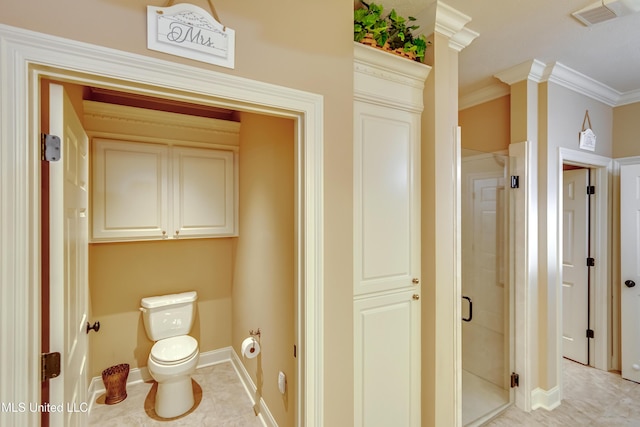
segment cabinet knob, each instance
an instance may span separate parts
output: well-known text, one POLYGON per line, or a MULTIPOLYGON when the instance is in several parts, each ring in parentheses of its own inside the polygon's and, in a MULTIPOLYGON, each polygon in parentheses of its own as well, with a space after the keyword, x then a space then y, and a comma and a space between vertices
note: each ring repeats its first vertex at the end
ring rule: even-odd
POLYGON ((417 284, 421 283, 420 282, 419 278, 413 278, 412 281, 412 283, 417 285, 417 284))
POLYGON ((162 238, 165 239, 167 238, 167 234, 165 230, 163 230, 162 233, 162 238))
POLYGON ((175 233, 175 237, 178 238, 179 236, 179 230, 176 230, 175 233))
POLYGON ((419 300, 420 299, 420 295, 418 294, 413 294, 412 298, 415 300, 419 300))

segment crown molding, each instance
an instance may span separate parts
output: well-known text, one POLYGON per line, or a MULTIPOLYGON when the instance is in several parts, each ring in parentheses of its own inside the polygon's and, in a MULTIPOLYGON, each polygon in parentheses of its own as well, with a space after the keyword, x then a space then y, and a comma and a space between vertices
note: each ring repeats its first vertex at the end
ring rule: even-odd
POLYGON ((473 40, 479 36, 479 33, 467 28, 463 28, 462 30, 452 36, 449 41, 449 47, 459 52, 468 46, 473 40))
POLYGON ((550 82, 566 88, 578 93, 596 100, 613 107, 640 102, 640 90, 622 93, 596 80, 566 66, 558 62, 547 64, 535 59, 520 64, 496 74, 495 77, 509 85, 525 80, 531 80, 537 83, 550 82))
POLYGON ((622 94, 606 85, 591 78, 560 63, 556 62, 548 66, 549 69, 547 81, 551 82, 602 102, 610 106, 615 106, 622 94))
POLYGON ((391 106, 400 109, 419 112, 424 108, 423 99, 424 83, 431 70, 430 66, 395 55, 354 41, 354 99, 365 99, 369 102, 376 102, 381 105, 391 106))
POLYGON ((464 27, 471 21, 471 17, 438 0, 436 7, 435 31, 440 33, 449 38, 449 47, 459 52, 470 44, 475 38, 479 36, 479 33, 464 27))
POLYGON ((640 102, 640 89, 636 90, 623 93, 621 95, 616 106, 620 106, 635 103, 640 102))
POLYGON ((534 59, 522 63, 496 74, 495 77, 501 81, 509 85, 525 80, 531 80, 537 83, 539 83, 543 81, 545 75, 546 65, 538 60, 534 59))
POLYGON ((462 110, 494 100, 504 96, 510 95, 510 87, 502 83, 495 83, 462 96, 459 99, 458 109, 462 110))

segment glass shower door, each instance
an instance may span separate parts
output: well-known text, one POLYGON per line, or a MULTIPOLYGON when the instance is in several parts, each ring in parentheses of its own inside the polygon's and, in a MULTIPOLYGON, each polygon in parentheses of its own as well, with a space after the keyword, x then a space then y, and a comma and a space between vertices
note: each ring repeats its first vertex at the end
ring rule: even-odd
POLYGON ((513 399, 510 384, 511 368, 511 325, 512 311, 509 266, 509 188, 509 155, 463 150, 461 175, 462 205, 462 370, 462 421, 465 426, 480 425, 507 407, 513 399))

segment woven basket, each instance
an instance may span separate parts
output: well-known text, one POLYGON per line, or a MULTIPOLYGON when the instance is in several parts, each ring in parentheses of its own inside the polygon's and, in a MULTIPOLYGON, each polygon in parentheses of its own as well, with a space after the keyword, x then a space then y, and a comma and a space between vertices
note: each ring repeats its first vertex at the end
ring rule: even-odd
POLYGON ((105 403, 109 405, 119 403, 127 398, 126 386, 129 370, 129 364, 120 364, 106 369, 102 373, 102 377, 106 390, 106 396, 105 403))
POLYGON ((416 57, 414 52, 405 52, 403 48, 399 48, 392 50, 389 45, 387 41, 383 46, 379 46, 373 37, 369 32, 361 41, 361 43, 370 46, 393 54, 399 56, 415 61, 416 57))

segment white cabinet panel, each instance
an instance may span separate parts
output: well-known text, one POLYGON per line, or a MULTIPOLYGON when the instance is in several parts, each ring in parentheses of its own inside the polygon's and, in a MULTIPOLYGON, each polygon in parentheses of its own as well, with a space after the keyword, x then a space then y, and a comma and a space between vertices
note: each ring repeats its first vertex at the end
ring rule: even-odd
POLYGON ((377 427, 400 426, 419 426, 420 419, 420 302, 415 300, 411 291, 406 291, 383 296, 362 298, 354 301, 354 327, 356 340, 354 345, 355 369, 355 426, 377 427))
POLYGON ((111 140, 95 138, 93 142, 93 198, 92 241, 118 241, 191 237, 206 237, 231 236, 236 234, 237 173, 235 167, 235 152, 229 151, 111 140))
POLYGON ((356 102, 354 108, 356 116, 354 149, 355 153, 354 175, 355 219, 355 266, 356 276, 354 294, 410 287, 418 269, 419 221, 417 161, 417 137, 415 129, 419 126, 418 115, 363 103, 356 102))
POLYGON ((356 43, 354 49, 354 255, 354 427, 407 426, 418 427, 421 423, 420 398, 420 270, 420 120, 424 83, 430 68, 356 43))
POLYGON ((168 225, 168 158, 169 147, 155 144, 139 144, 100 139, 94 139, 92 157, 93 162, 92 211, 92 238, 114 240, 125 238, 161 238, 168 225))
POLYGON ((234 207, 235 203, 234 178, 234 152, 182 147, 174 147, 173 152, 173 160, 174 218, 175 228, 174 233, 179 233, 179 236, 210 235, 231 235, 235 232, 234 207))

